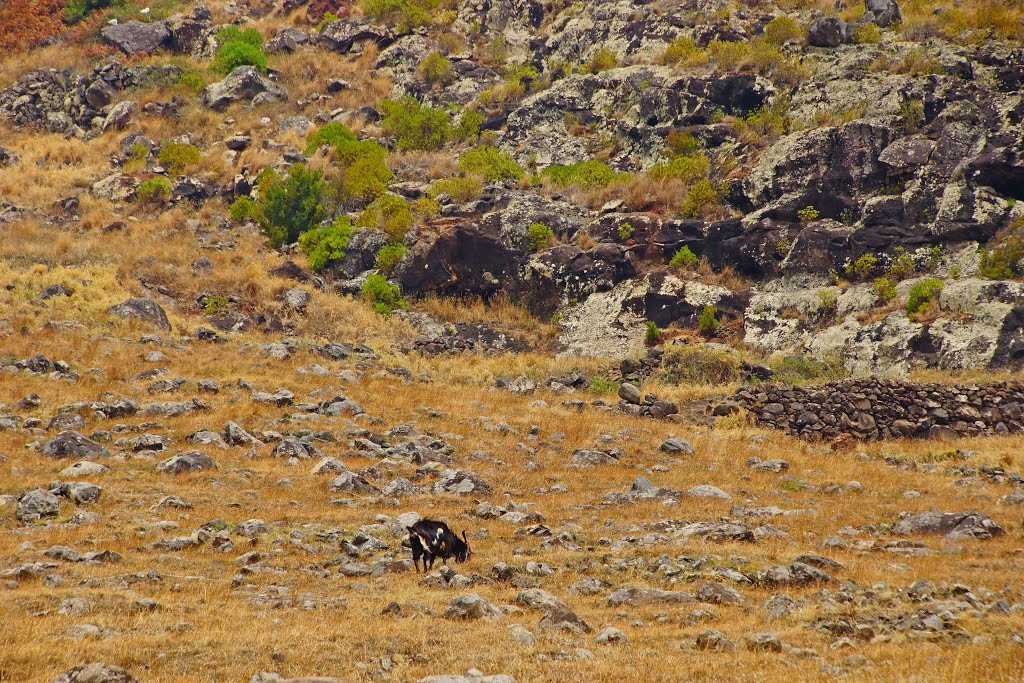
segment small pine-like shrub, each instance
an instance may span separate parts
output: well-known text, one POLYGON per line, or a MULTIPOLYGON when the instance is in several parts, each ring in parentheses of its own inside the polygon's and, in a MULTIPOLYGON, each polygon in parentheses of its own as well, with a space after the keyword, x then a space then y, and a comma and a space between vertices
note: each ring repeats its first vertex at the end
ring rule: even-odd
POLYGON ((707 178, 711 170, 711 161, 703 152, 689 155, 672 157, 669 161, 656 164, 649 169, 648 175, 655 179, 662 180, 677 178, 688 184, 692 184, 703 178, 707 178))
POLYGON ((481 177, 485 182, 503 180, 518 180, 523 177, 525 171, 507 152, 492 146, 482 145, 466 151, 459 159, 458 168, 463 173, 481 177))
POLYGON ((261 71, 267 71, 267 59, 263 52, 263 37, 258 30, 251 28, 240 30, 235 26, 228 26, 217 32, 218 46, 212 68, 222 73, 229 73, 239 66, 249 65, 254 66, 261 71))
POLYGON ((698 181, 690 188, 679 210, 685 217, 699 218, 707 208, 720 205, 721 199, 719 191, 710 179, 705 178, 698 181))
POLYGON ((612 168, 602 162, 595 160, 590 160, 567 165, 554 164, 547 167, 541 172, 541 176, 549 178, 555 185, 562 186, 577 185, 584 188, 591 188, 604 187, 614 180, 617 174, 612 168))
POLYGON ((672 130, 666 138, 666 147, 669 154, 673 156, 690 156, 695 154, 701 150, 701 141, 688 131, 672 130))
POLYGON ((613 50, 602 47, 596 51, 590 59, 581 66, 581 72, 588 74, 596 74, 615 67, 618 62, 618 56, 613 50))
POLYGON ((200 150, 195 146, 190 144, 174 142, 168 142, 161 149, 158 155, 158 159, 167 171, 175 175, 180 175, 187 169, 199 163, 202 158, 200 150))
POLYGON ((376 227, 387 233, 392 242, 400 242, 404 240, 413 222, 412 210, 407 201, 395 193, 385 193, 380 196, 369 205, 360 216, 357 222, 359 226, 376 227))
POLYGON ((716 306, 712 305, 705 305, 701 313, 698 318, 698 328, 703 335, 708 336, 713 336, 717 331, 720 325, 720 322, 717 317, 718 310, 716 306))
POLYGON ((543 223, 538 222, 530 225, 528 229, 528 245, 531 251, 535 251, 547 245, 553 240, 554 236, 552 229, 543 223))
POLYGON ((937 278, 929 278, 913 285, 908 294, 908 299, 906 307, 907 313, 912 315, 922 310, 943 288, 943 281, 937 278))
POLYGON ((873 289, 878 299, 884 303, 891 301, 896 295, 895 285, 887 277, 879 277, 874 280, 873 285, 873 289))
POLYGON ((229 211, 232 219, 239 223, 244 223, 248 221, 258 221, 260 209, 259 204, 251 198, 247 196, 241 196, 230 206, 229 211))
POLYGON ((998 280, 1003 279, 1011 279, 1024 276, 1024 221, 1017 220, 1014 224, 997 235, 981 253, 980 264, 980 275, 985 278, 998 280))
POLYGON ((670 42, 661 58, 661 62, 666 65, 698 66, 709 63, 709 55, 706 49, 697 46, 693 39, 685 36, 680 36, 670 42))
POLYGON ((879 43, 882 38, 882 31, 875 23, 867 23, 859 26, 855 29, 852 38, 854 44, 870 44, 879 43))
POLYGON ((273 247, 294 243, 305 232, 319 225, 328 215, 328 198, 326 182, 321 172, 301 164, 294 164, 283 177, 273 173, 262 175, 259 184, 260 202, 259 223, 273 247))
POLYGON ((421 61, 418 67, 417 72, 420 78, 433 86, 444 86, 452 82, 455 78, 451 62, 437 51, 428 54, 421 61))
POLYGON ((343 258, 351 236, 352 228, 350 220, 345 216, 337 218, 334 223, 319 226, 302 234, 299 238, 298 243, 301 250, 306 254, 311 270, 320 271, 328 262, 343 258))
POLYGON ((198 71, 190 70, 186 70, 179 75, 176 80, 176 84, 197 94, 201 93, 207 86, 206 80, 198 71))
POLYGON ((617 227, 617 231, 620 241, 625 242, 631 239, 635 232, 635 228, 630 223, 626 222, 617 227))
POLYGON ((669 261, 669 265, 674 268, 687 269, 693 268, 698 262, 698 258, 688 246, 684 245, 678 250, 669 261))
POLYGON ((378 314, 385 315, 397 309, 403 309, 407 307, 406 301, 401 298, 401 293, 398 286, 388 281, 385 276, 378 274, 372 274, 367 279, 362 288, 362 295, 373 307, 378 314))
POLYGON ((378 269, 385 272, 391 272, 409 251, 407 245, 400 243, 391 243, 383 247, 376 253, 374 265, 378 269))
POLYGON ((645 320, 645 342, 649 345, 656 345, 661 339, 662 333, 655 322, 650 320, 645 320))
POLYGON ((453 176, 435 181, 430 188, 430 194, 433 199, 443 194, 448 194, 455 202, 463 203, 477 199, 483 190, 483 182, 479 176, 453 176))
POLYGON ((808 206, 797 211, 798 220, 802 223, 809 223, 818 219, 820 215, 819 211, 814 206, 808 206))
POLYGON ((440 5, 440 0, 362 0, 363 11, 368 17, 377 22, 381 22, 393 27, 403 33, 420 26, 430 25, 434 12, 440 5))
POLYGON ((806 34, 805 29, 796 21, 786 16, 780 16, 773 19, 765 25, 763 37, 765 41, 774 46, 781 46, 790 40, 801 40, 806 34))
POLYGON ((172 190, 172 186, 169 180, 162 176, 154 176, 142 182, 137 189, 135 197, 136 201, 147 204, 155 204, 164 202, 171 196, 172 190))
POLYGON ((306 154, 311 154, 325 144, 336 147, 344 143, 350 143, 358 141, 356 135, 346 126, 339 122, 332 121, 318 128, 308 135, 304 152, 306 154))
POLYGON ((480 127, 485 118, 478 112, 473 110, 466 110, 461 115, 453 131, 454 137, 459 140, 476 140, 480 135, 480 127))
POLYGON ((383 100, 378 107, 383 114, 382 127, 385 133, 396 137, 399 148, 432 151, 439 149, 451 138, 451 126, 448 114, 443 110, 424 105, 413 97, 404 97, 399 100, 383 100))
POLYGON ((853 262, 846 266, 845 271, 847 275, 850 275, 860 280, 865 280, 872 275, 876 268, 878 263, 878 258, 874 255, 869 253, 865 253, 853 262))

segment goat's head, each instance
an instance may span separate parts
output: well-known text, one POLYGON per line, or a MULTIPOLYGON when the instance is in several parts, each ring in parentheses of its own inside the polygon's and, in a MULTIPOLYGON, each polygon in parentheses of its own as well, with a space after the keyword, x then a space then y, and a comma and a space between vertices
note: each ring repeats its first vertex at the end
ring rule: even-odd
POLYGON ((472 551, 467 536, 466 530, 463 530, 462 535, 462 542, 457 544, 455 551, 455 558, 457 562, 464 562, 469 560, 472 555, 472 551))

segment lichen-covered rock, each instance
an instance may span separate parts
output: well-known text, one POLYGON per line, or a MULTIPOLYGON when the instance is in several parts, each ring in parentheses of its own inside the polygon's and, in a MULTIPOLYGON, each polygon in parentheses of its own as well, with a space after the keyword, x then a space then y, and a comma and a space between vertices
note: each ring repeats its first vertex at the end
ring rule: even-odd
POLYGON ((239 102, 250 102, 259 95, 264 95, 271 100, 287 100, 287 91, 281 86, 260 73, 254 66, 245 65, 238 67, 222 80, 211 84, 204 91, 201 100, 204 105, 217 111, 222 111, 232 104, 239 102))
POLYGON ((171 327, 165 312, 159 304, 151 299, 141 298, 133 298, 110 307, 108 311, 113 314, 121 317, 138 319, 160 329, 169 331, 171 327))
POLYGON ((145 23, 133 20, 104 27, 100 32, 102 39, 115 46, 126 54, 130 55, 153 52, 170 43, 171 33, 164 22, 145 23))

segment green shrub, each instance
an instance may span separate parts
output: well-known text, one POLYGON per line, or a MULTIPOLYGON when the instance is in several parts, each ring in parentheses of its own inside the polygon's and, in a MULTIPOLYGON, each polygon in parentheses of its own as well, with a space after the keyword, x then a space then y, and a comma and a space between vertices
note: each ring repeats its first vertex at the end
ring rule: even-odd
POLYGON ((300 248, 307 256, 310 268, 315 271, 319 271, 330 261, 343 258, 351 236, 352 226, 347 216, 337 218, 334 223, 319 226, 303 233, 299 238, 298 243, 300 248))
POLYGON ((791 40, 802 40, 806 34, 806 30, 796 21, 786 16, 778 16, 765 25, 763 37, 765 41, 770 44, 776 46, 780 46, 791 40))
POLYGON ((302 164, 294 164, 283 177, 275 173, 261 174, 259 185, 260 204, 259 223, 273 247, 278 247, 296 242, 301 234, 319 225, 328 215, 328 200, 327 187, 322 172, 309 168, 302 164))
POLYGON ((808 206, 797 211, 798 220, 802 223, 809 223, 817 220, 821 214, 814 206, 808 206))
POLYGON ((698 66, 708 63, 710 57, 706 49, 697 46, 693 39, 685 36, 680 36, 670 42, 661 58, 662 63, 668 65, 698 66))
POLYGON ((169 180, 162 176, 154 176, 142 182, 137 189, 135 197, 137 202, 150 204, 161 203, 170 197, 172 192, 172 186, 169 180))
POLYGON ((127 156, 122 165, 123 171, 127 173, 139 172, 145 170, 150 151, 148 147, 140 143, 134 143, 131 147, 127 156))
POLYGON ((446 58, 437 51, 430 53, 423 58, 420 63, 417 72, 421 79, 434 86, 443 86, 452 82, 455 78, 450 60, 446 58))
POLYGON ((112 0, 68 0, 64 7, 62 16, 65 23, 70 24, 78 23, 94 10, 106 8, 112 6, 112 0))
POLYGON ((452 176, 434 182, 430 187, 430 195, 435 198, 442 194, 448 194, 455 202, 464 203, 475 199, 480 196, 483 189, 483 182, 479 176, 452 176))
POLYGON ((568 165, 553 164, 547 167, 541 172, 541 176, 550 178, 553 183, 559 186, 577 185, 586 188, 604 187, 614 180, 618 174, 606 164, 596 160, 589 160, 568 165))
POLYGON ((618 56, 613 50, 602 47, 597 50, 588 61, 581 66, 581 72, 587 74, 596 74, 615 67, 618 62, 618 56))
POLYGON ((823 320, 830 319, 835 316, 838 309, 838 299, 839 293, 834 289, 822 289, 818 291, 818 304, 814 312, 823 320))
POLYGON ((887 277, 879 277, 874 280, 873 289, 878 299, 884 303, 893 299, 896 295, 895 285, 887 277))
POLYGON ((260 208, 258 203, 248 196, 241 196, 230 206, 229 211, 232 218, 239 223, 244 223, 248 221, 258 221, 260 208))
POLYGON ((906 309, 908 314, 915 314, 921 310, 942 290, 943 286, 942 280, 935 278, 929 278, 913 285, 909 291, 906 309))
POLYGON ((626 222, 617 227, 617 231, 620 241, 625 242, 631 239, 635 232, 635 228, 630 223, 626 222))
POLYGON ((343 172, 340 183, 341 191, 345 196, 365 201, 371 201, 387 193, 387 184, 393 177, 393 173, 382 158, 364 157, 355 161, 343 172))
POLYGON ((360 216, 357 222, 359 226, 375 227, 385 231, 393 242, 400 242, 404 240, 413 222, 412 210, 407 201, 395 193, 385 193, 380 196, 369 205, 360 216))
POLYGON ((656 345, 661 339, 662 333, 655 322, 650 320, 645 320, 645 342, 649 345, 656 345))
POLYGON ((711 180, 706 178, 698 181, 690 188, 679 210, 685 217, 700 218, 706 208, 718 205, 721 201, 720 193, 711 180))
POLYGON ((373 307, 378 314, 385 315, 396 309, 403 309, 407 307, 406 301, 401 298, 401 293, 398 286, 389 282, 385 276, 378 274, 372 274, 367 279, 362 288, 362 295, 373 307))
POLYGON ((330 11, 326 11, 323 15, 320 21, 314 27, 317 32, 320 32, 327 25, 334 22, 339 20, 339 17, 330 11))
POLYGON ((827 356, 821 359, 812 356, 798 355, 788 355, 770 360, 768 365, 775 373, 773 380, 785 384, 800 384, 808 382, 827 381, 836 381, 844 378, 848 374, 841 359, 831 356, 827 356))
POLYGON ((374 266, 378 269, 387 272, 392 271, 395 267, 405 256, 409 251, 407 245, 400 243, 391 243, 383 247, 376 253, 374 266))
POLYGON ((902 101, 899 108, 899 115, 904 125, 904 129, 907 134, 912 134, 917 132, 925 122, 925 115, 923 102, 918 99, 910 99, 902 101))
POLYGON ((718 310, 716 306, 712 305, 705 305, 701 313, 698 318, 698 328, 702 334, 709 336, 713 336, 721 324, 717 317, 718 310))
POLYGON ((376 22, 381 22, 393 27, 403 33, 420 26, 428 26, 431 22, 433 13, 440 5, 440 0, 362 0, 363 11, 369 18, 376 22))
POLYGON ((784 97, 778 97, 771 105, 759 108, 751 112, 738 122, 736 126, 737 132, 746 139, 761 141, 788 133, 792 124, 791 118, 788 112, 790 103, 789 99, 784 97))
POLYGON ((852 38, 852 42, 856 44, 872 44, 879 43, 882 38, 882 31, 875 23, 867 23, 859 26, 855 29, 852 38))
POLYGON ((554 233, 546 224, 537 222, 530 225, 528 229, 528 246, 531 251, 535 251, 549 244, 554 238, 554 233))
POLYGON ((703 385, 721 386, 739 380, 741 368, 741 360, 737 354, 724 349, 708 347, 704 345, 670 346, 663 357, 661 373, 664 381, 673 384, 687 383, 703 385))
POLYGON ((599 376, 594 376, 589 379, 588 384, 588 388, 593 392, 600 394, 617 394, 620 384, 599 376))
POLYGON ((413 97, 404 97, 399 100, 383 100, 378 107, 383 114, 382 127, 385 133, 397 137, 397 143, 399 148, 433 151, 441 148, 451 138, 451 127, 448 114, 443 110, 424 105, 413 97))
POLYGON ((304 151, 305 154, 311 154, 325 144, 335 147, 343 143, 357 142, 357 136, 346 126, 339 122, 330 122, 318 128, 309 134, 304 151))
POLYGON ((198 71, 192 70, 187 70, 180 73, 176 80, 176 84, 197 94, 202 92, 207 87, 207 83, 204 77, 198 71))
POLYGON ((465 110, 459 119, 453 131, 454 137, 459 140, 476 140, 480 135, 480 127, 483 122, 484 118, 479 112, 472 110, 465 110))
POLYGON ((675 268, 688 269, 696 266, 698 262, 698 258, 688 246, 684 245, 678 250, 669 261, 669 265, 675 268))
POLYGON ((701 150, 702 145, 701 141, 690 132, 682 130, 672 130, 666 138, 666 149, 671 156, 681 156, 686 157, 694 155, 701 150))
POLYGON ((507 152, 492 146, 482 145, 466 151, 459 159, 458 168, 461 172, 479 176, 485 181, 510 180, 518 180, 524 175, 525 171, 507 152))
POLYGON ((1019 220, 997 235, 995 239, 990 242, 987 249, 981 249, 980 268, 980 276, 989 279, 1011 279, 1024 276, 1024 221, 1019 220))
POLYGON ((851 275, 860 280, 865 280, 872 275, 876 268, 878 263, 878 258, 874 255, 869 253, 865 253, 853 262, 846 266, 845 271, 847 275, 851 275))
POLYGON ((427 219, 436 217, 440 211, 440 206, 436 200, 429 196, 425 196, 418 199, 414 202, 412 207, 415 213, 427 219))
POLYGON ((656 179, 661 180, 676 178, 691 184, 703 178, 707 178, 711 170, 711 161, 703 152, 689 155, 672 157, 669 161, 656 164, 648 170, 648 175, 656 179))
POLYGON ((217 32, 218 46, 212 66, 213 69, 222 73, 229 73, 239 66, 250 65, 254 66, 261 71, 267 71, 267 59, 263 52, 263 37, 257 29, 251 28, 240 30, 235 26, 228 26, 217 32))
POLYGON ((158 155, 158 159, 167 171, 175 175, 180 175, 187 169, 199 163, 202 158, 200 150, 194 145, 176 142, 168 142, 161 149, 158 155))
POLYGON ((232 308, 231 300, 228 296, 220 294, 207 295, 203 309, 204 313, 211 316, 219 316, 226 315, 232 308))
POLYGON ((916 271, 916 266, 913 257, 902 246, 898 246, 893 249, 892 256, 886 269, 885 276, 896 281, 902 281, 908 277, 916 271))

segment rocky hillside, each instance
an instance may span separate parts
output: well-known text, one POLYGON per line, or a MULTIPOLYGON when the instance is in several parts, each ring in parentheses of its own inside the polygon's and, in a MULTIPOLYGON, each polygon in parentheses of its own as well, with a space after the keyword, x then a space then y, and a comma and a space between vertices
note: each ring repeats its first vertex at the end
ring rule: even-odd
POLYGON ((0 7, 0 542, 0 681, 462 681, 751 679, 1020 680, 1024 478, 1020 473, 1024 350, 1024 7, 990 0, 757 1, 367 0, 9 0, 0 7), (471 540, 472 561, 414 574, 405 527, 422 517, 445 519, 471 540))

